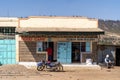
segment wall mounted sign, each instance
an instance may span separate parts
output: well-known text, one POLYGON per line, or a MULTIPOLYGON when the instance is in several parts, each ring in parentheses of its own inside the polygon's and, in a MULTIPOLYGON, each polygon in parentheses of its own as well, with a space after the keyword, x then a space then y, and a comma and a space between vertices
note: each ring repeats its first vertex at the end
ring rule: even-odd
POLYGON ((21 40, 26 41, 44 41, 46 39, 42 37, 21 37, 21 40))
POLYGON ((98 41, 98 39, 96 38, 66 38, 66 40, 71 41, 98 41))
POLYGON ((31 37, 27 36, 23 36, 19 38, 21 39, 19 40, 28 41, 44 41, 48 42, 55 41, 72 41, 70 42, 79 41, 79 42, 82 41, 93 41, 97 42, 98 40, 98 38, 52 38, 38 37, 35 36, 31 37))

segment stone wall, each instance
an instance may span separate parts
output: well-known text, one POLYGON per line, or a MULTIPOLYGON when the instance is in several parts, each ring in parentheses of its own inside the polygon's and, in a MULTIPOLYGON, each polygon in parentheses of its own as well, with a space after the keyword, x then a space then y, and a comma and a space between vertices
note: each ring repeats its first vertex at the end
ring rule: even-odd
POLYGON ((41 53, 42 54, 37 54, 36 49, 36 42, 30 41, 27 42, 21 41, 19 43, 19 61, 22 62, 37 62, 41 60, 42 59, 46 59, 46 55, 41 53))

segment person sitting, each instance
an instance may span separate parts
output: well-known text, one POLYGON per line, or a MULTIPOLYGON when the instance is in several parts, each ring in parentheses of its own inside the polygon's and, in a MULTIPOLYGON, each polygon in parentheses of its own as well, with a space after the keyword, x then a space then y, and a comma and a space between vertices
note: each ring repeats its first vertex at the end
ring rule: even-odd
POLYGON ((105 63, 107 66, 107 68, 110 68, 112 65, 112 63, 110 59, 108 53, 105 58, 105 63))

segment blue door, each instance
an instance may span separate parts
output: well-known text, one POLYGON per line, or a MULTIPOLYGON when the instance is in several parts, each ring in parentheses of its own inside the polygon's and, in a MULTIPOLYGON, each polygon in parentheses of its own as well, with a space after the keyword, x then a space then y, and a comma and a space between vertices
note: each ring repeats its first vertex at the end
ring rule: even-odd
POLYGON ((57 61, 60 61, 62 63, 71 63, 71 42, 58 42, 57 47, 57 61))
POLYGON ((0 42, 0 64, 15 64, 16 62, 16 50, 15 43, 15 39, 1 39, 0 42))

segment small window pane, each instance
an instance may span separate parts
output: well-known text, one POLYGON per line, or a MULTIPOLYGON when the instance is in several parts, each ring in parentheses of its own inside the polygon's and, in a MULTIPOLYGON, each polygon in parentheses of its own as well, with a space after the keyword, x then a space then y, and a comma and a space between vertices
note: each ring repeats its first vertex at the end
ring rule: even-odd
POLYGON ((85 52, 85 42, 81 42, 81 52, 85 52))
POLYGON ((86 42, 86 52, 90 52, 90 42, 86 42))
POLYGON ((86 52, 90 52, 90 47, 86 47, 86 52))

